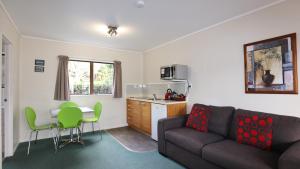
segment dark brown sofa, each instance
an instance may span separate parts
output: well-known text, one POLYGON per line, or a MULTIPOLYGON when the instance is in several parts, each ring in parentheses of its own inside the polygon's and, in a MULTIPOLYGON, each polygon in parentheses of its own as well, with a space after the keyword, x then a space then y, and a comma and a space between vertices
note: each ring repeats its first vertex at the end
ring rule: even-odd
POLYGON ((160 153, 178 162, 191 169, 300 169, 300 118, 285 116, 265 113, 273 117, 273 132, 272 151, 265 151, 250 145, 240 144, 236 143, 236 134, 235 125, 237 115, 242 113, 251 114, 260 114, 261 112, 238 109, 236 110, 232 107, 222 107, 210 106, 212 113, 209 119, 208 129, 209 133, 202 133, 190 128, 186 128, 185 125, 188 115, 180 117, 164 119, 159 120, 158 125, 158 149, 160 153))

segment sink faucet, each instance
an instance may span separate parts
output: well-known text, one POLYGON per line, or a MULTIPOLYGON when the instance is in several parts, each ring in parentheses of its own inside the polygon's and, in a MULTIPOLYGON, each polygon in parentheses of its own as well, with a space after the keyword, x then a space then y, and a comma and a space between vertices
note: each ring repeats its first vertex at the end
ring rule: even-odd
POLYGON ((153 100, 156 101, 157 99, 157 98, 156 94, 153 94, 153 100))

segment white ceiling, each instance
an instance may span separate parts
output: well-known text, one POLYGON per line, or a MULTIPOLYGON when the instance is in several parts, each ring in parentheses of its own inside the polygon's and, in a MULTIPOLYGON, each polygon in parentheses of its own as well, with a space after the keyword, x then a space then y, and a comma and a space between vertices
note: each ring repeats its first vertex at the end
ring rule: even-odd
POLYGON ((185 35, 218 23, 228 19, 248 12, 275 2, 279 0, 145 0, 145 8, 137 8, 135 5, 136 0, 2 0, 6 8, 19 29, 23 35, 46 38, 65 41, 100 44, 106 47, 142 51, 152 48, 161 44, 178 38, 185 35), (109 24, 116 24, 123 28, 118 37, 111 38, 96 30, 97 27, 109 24))

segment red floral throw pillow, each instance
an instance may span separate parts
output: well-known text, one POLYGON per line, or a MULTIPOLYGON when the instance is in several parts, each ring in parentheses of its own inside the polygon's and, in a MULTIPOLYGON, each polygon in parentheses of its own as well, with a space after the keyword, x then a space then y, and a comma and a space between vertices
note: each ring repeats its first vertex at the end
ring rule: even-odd
POLYGON ((246 144, 255 146, 264 150, 271 150, 273 133, 272 135, 272 125, 273 121, 272 117, 270 117, 266 115, 243 115, 241 114, 237 116, 237 142, 242 144, 246 144))
POLYGON ((211 110, 206 106, 198 104, 195 104, 192 109, 187 121, 186 126, 197 130, 201 132, 208 132, 208 120, 211 110))

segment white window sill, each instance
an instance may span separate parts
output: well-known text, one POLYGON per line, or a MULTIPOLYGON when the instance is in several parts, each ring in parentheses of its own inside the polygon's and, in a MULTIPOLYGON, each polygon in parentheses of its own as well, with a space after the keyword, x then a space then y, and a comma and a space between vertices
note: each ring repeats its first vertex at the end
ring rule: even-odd
POLYGON ((76 96, 74 97, 78 96, 80 97, 89 96, 113 96, 113 94, 95 94, 89 95, 85 95, 81 94, 83 95, 69 95, 72 97, 76 96))

